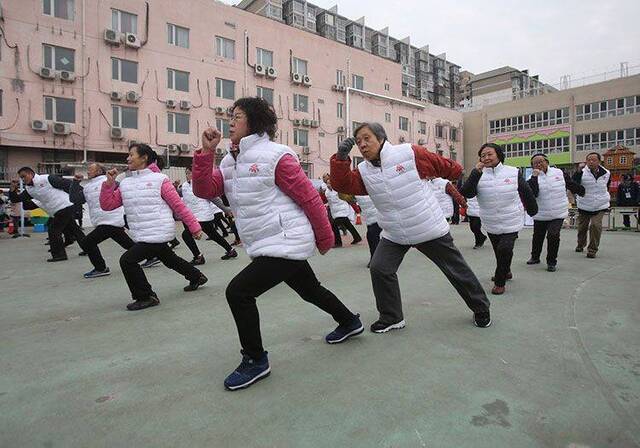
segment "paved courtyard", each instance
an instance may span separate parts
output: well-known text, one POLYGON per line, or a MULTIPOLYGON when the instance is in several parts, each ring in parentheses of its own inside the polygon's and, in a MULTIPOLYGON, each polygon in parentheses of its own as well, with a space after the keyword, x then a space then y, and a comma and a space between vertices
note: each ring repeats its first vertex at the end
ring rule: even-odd
MULTIPOLYGON (((142 312, 127 312, 128 292, 118 265, 121 249, 110 241, 100 246, 114 274, 106 278, 83 280, 90 263, 72 246, 68 262, 49 264, 42 234, 14 240, 0 233, 0 447, 486 447, 640 447, 640 233, 604 232, 599 258, 592 260, 574 252, 575 230, 563 230, 557 273, 546 273, 543 265, 527 266, 532 230, 524 230, 516 243, 512 280, 504 296, 491 296, 494 325, 487 330, 473 327, 469 310, 434 265, 417 251, 409 252, 399 272, 407 329, 382 335, 368 332, 342 345, 328 346, 322 337, 335 326, 331 318, 299 299, 284 285, 259 298, 264 344, 270 353, 273 375, 247 390, 233 393, 223 390, 222 380, 240 361, 236 330, 224 296, 226 283, 249 261, 244 253, 234 261, 219 261, 223 251, 211 241, 198 242, 208 259, 202 270, 211 281, 195 293, 183 293, 184 279, 161 266, 146 270, 162 305, 142 312)), ((369 254, 365 245, 336 250, 310 260, 320 280, 369 324, 377 318, 366 262, 369 254)), ((452 229, 457 244, 488 291, 495 260, 490 247, 472 251, 472 236, 465 223, 452 229)), ((190 257, 184 243, 175 250, 190 257)))

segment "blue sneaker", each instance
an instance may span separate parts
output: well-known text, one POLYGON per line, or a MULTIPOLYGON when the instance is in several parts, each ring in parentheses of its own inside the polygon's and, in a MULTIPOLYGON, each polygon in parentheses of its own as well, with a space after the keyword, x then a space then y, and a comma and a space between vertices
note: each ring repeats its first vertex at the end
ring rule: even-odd
POLYGON ((242 352, 243 358, 239 366, 225 379, 224 383, 225 389, 232 391, 249 387, 254 383, 270 375, 271 370, 269 364, 267 354, 269 352, 264 352, 263 356, 259 359, 255 360, 242 352))
POLYGON ((360 319, 360 315, 357 313, 351 321, 345 324, 341 324, 332 332, 328 334, 325 338, 326 342, 330 344, 335 344, 343 342, 349 338, 357 335, 362 333, 364 329, 363 325, 360 319))
POLYGON ((84 274, 84 278, 89 279, 105 276, 107 276, 111 274, 110 270, 108 267, 101 271, 94 269, 84 274))

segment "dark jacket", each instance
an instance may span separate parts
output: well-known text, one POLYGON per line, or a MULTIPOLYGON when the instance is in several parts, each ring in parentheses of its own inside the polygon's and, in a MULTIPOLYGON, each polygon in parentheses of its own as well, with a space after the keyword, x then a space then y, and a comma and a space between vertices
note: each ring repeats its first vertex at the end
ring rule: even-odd
POLYGON ((627 185, 620 183, 618 187, 617 194, 616 202, 617 206, 634 206, 638 205, 640 198, 640 188, 637 183, 632 181, 629 185, 627 185))

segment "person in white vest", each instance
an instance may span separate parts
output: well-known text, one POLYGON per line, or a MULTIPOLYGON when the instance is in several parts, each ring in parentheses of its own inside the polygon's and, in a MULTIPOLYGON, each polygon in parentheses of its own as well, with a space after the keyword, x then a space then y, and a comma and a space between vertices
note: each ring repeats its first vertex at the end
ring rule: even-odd
POLYGON ((131 237, 135 244, 120 257, 120 265, 134 301, 126 306, 128 310, 134 311, 158 305, 159 301, 157 294, 153 291, 139 263, 143 260, 156 257, 166 266, 184 276, 189 282, 183 291, 194 291, 209 280, 199 270, 174 253, 168 243, 175 238, 176 228, 173 213, 186 224, 196 239, 201 239, 202 232, 197 220, 182 201, 168 177, 160 172, 155 164, 158 159, 157 154, 148 145, 140 143, 131 143, 127 161, 128 169, 127 174, 118 185, 115 181, 117 169, 108 170, 106 181, 102 184, 100 194, 100 204, 103 210, 109 211, 124 207, 131 237))
POLYGON ((361 210, 361 216, 367 227, 367 232, 366 236, 370 252, 370 259, 367 268, 370 268, 370 262, 377 248, 382 230, 378 224, 377 211, 373 202, 367 195, 358 195, 356 198, 357 203, 361 210))
POLYGON ((454 213, 454 200, 459 206, 466 207, 466 201, 462 195, 458 191, 449 180, 438 177, 434 177, 428 181, 430 188, 431 188, 446 219, 450 221, 454 213))
POLYGON ((527 262, 528 265, 539 264, 545 236, 547 240, 547 271, 552 272, 557 271, 557 258, 560 242, 560 233, 564 220, 568 215, 568 202, 566 190, 570 190, 574 195, 585 195, 584 187, 575 183, 568 175, 558 168, 550 167, 547 155, 538 152, 531 157, 532 174, 529 180, 527 181, 537 199, 538 213, 533 217, 534 223, 531 257, 527 262))
POLYGON ((91 163, 87 169, 88 180, 83 182, 83 175, 76 175, 70 189, 70 196, 76 204, 86 203, 88 208, 89 216, 94 229, 83 239, 83 246, 89 257, 94 269, 84 274, 84 277, 90 279, 110 275, 110 271, 98 247, 101 242, 110 238, 126 250, 130 249, 134 243, 124 230, 124 211, 122 206, 110 211, 103 210, 100 205, 100 194, 102 185, 107 179, 105 167, 97 163, 91 163))
POLYGON ((47 262, 55 262, 67 260, 67 255, 62 237, 63 233, 74 238, 82 248, 82 242, 84 234, 74 219, 74 206, 69 197, 70 180, 56 175, 43 175, 37 174, 29 167, 23 167, 18 170, 18 174, 22 180, 25 188, 20 194, 15 186, 10 191, 10 199, 12 203, 27 202, 33 199, 37 200, 48 215, 53 218, 53 222, 50 226, 49 232, 50 248, 52 256, 47 262))
POLYGON ((454 161, 432 153, 422 146, 409 144, 391 145, 384 129, 379 123, 363 123, 354 130, 354 138, 348 138, 339 145, 338 151, 330 160, 331 178, 335 189, 343 194, 368 195, 378 211, 377 222, 382 229, 381 238, 371 261, 370 272, 379 319, 371 325, 371 332, 382 333, 405 327, 397 271, 405 255, 413 246, 436 264, 472 311, 474 324, 479 327, 487 327, 491 325, 489 300, 478 280, 455 245, 446 220, 432 190, 427 186, 425 179, 435 176, 452 179, 459 178, 463 168, 454 161), (349 153, 356 143, 364 159, 356 168, 352 171, 349 153))
POLYGON ((506 280, 512 279, 511 264, 513 256, 513 249, 519 232, 524 226, 524 215, 523 204, 529 216, 534 216, 537 212, 537 203, 534 195, 518 168, 509 166, 503 164, 505 158, 503 150, 499 145, 492 143, 484 143, 478 153, 480 160, 470 174, 462 189, 462 194, 468 198, 477 197, 480 208, 480 217, 492 244, 497 264, 493 278, 494 286, 491 292, 497 295, 505 293, 506 280))
POLYGON ((610 197, 609 188, 611 180, 611 173, 601 165, 601 155, 595 151, 586 156, 586 164, 581 164, 578 171, 573 176, 573 180, 578 184, 584 187, 586 193, 582 196, 576 196, 576 200, 578 211, 577 225, 578 229, 576 252, 583 252, 585 245, 587 249, 587 258, 595 258, 598 251, 602 232, 602 222, 604 215, 610 206, 610 197), (587 246, 587 231, 589 235, 589 242, 587 246))
MULTIPOLYGON (((211 201, 197 197, 193 192, 191 181, 192 181, 192 172, 190 168, 185 169, 186 180, 181 186, 179 190, 184 202, 198 220, 203 232, 225 250, 225 254, 220 258, 223 260, 229 260, 238 256, 237 252, 231 246, 218 232, 215 227, 215 215, 222 212, 221 207, 226 208, 219 197, 211 201)), ((194 256, 190 264, 197 265, 201 265, 205 263, 205 258, 199 249, 188 228, 185 226, 182 236, 183 240, 194 256)))
POLYGON ((482 225, 480 215, 480 209, 477 198, 474 197, 467 200, 466 215, 468 219, 470 229, 474 235, 475 241, 473 249, 478 249, 482 248, 487 238, 482 231, 482 225))
POLYGON ((202 148, 195 152, 193 160, 193 190, 200 198, 209 199, 225 194, 230 204, 242 242, 251 261, 229 284, 226 290, 226 296, 238 330, 243 356, 242 362, 223 382, 228 391, 246 388, 269 375, 271 371, 267 354, 263 347, 256 298, 277 285, 284 282, 306 301, 313 304, 332 316, 339 326, 325 337, 326 343, 335 344, 362 333, 363 327, 358 314, 353 313, 329 290, 321 286, 307 260, 312 257, 316 248, 324 255, 333 245, 333 236, 326 212, 318 193, 304 173, 296 155, 289 147, 273 142, 277 128, 277 115, 271 106, 262 98, 241 98, 234 103, 230 131, 231 144, 234 149, 223 158, 218 169, 214 167, 215 150, 221 139, 220 131, 209 128, 202 135, 202 148))
POLYGON ((355 218, 355 212, 351 205, 346 201, 340 198, 338 192, 332 188, 331 183, 330 176, 326 173, 323 177, 323 181, 326 186, 322 192, 326 197, 330 212, 332 221, 331 222, 335 240, 335 247, 342 247, 342 240, 340 232, 341 227, 347 230, 352 236, 353 240, 351 244, 354 245, 362 241, 360 234, 354 226, 352 222, 355 218))

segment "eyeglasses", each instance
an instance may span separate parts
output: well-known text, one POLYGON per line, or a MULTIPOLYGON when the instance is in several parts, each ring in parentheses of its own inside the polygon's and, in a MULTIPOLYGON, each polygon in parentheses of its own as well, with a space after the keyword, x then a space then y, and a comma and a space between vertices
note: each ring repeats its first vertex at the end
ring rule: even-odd
POLYGON ((232 116, 231 121, 239 121, 247 117, 243 114, 239 114, 237 115, 232 116))

